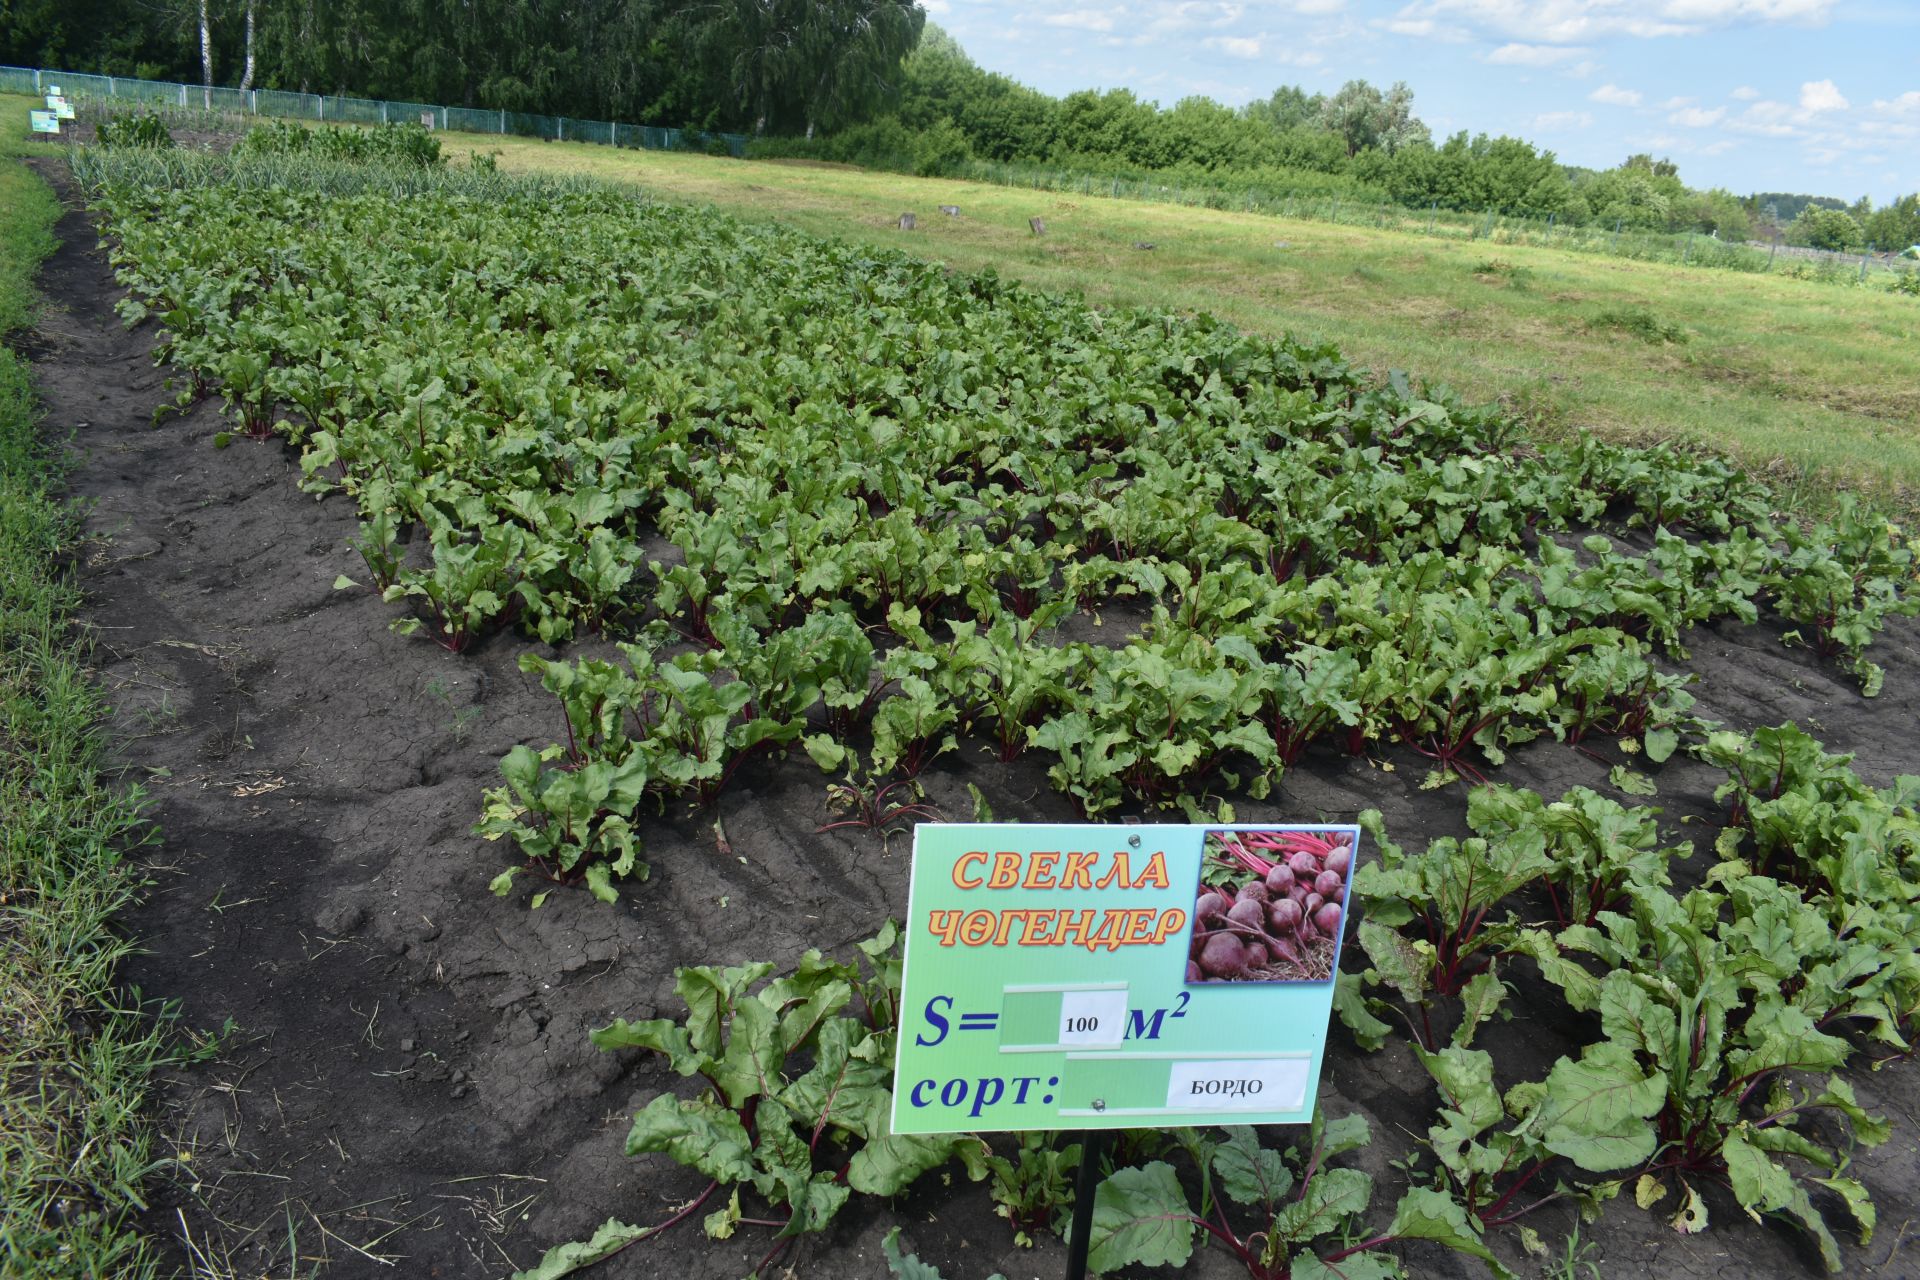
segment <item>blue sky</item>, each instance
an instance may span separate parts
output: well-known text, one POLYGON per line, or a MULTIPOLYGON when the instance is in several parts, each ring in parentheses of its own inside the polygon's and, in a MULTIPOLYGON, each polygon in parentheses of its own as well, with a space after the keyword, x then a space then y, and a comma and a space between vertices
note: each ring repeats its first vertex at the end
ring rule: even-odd
POLYGON ((1689 185, 1888 199, 1920 188, 1920 0, 921 0, 931 18, 954 35, 979 64, 1051 93, 1122 87, 1167 105, 1196 93, 1236 106, 1288 83, 1328 93, 1350 78, 1410 84, 1417 113, 1440 138, 1459 129, 1524 137, 1571 163, 1610 168, 1635 151, 1671 157, 1689 185))

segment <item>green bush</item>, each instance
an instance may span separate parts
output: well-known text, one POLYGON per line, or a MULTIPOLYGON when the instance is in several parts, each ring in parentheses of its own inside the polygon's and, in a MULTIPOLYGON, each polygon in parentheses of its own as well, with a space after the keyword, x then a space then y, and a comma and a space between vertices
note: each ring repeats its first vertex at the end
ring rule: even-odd
POLYGON ((433 169, 444 164, 440 140, 428 129, 416 123, 388 124, 369 129, 345 128, 311 128, 285 121, 273 121, 251 128, 233 148, 237 155, 271 155, 306 154, 328 159, 367 163, 398 163, 433 169))
POLYGON ((103 146, 135 146, 155 148, 165 148, 174 146, 174 140, 160 117, 152 111, 116 113, 100 120, 96 127, 96 141, 103 146))
POLYGON ((972 148, 964 132, 950 120, 940 118, 919 134, 915 172, 921 176, 940 176, 952 173, 973 158, 972 148))
POLYGON ((1845 251, 1864 243, 1864 235, 1858 222, 1846 211, 1809 205, 1787 228, 1788 242, 1831 251, 1845 251))

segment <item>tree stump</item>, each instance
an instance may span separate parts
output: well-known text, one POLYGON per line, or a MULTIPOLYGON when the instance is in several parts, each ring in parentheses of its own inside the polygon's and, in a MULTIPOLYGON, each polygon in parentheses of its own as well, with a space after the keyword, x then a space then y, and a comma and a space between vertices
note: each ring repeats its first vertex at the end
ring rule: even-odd
POLYGON ((915 229, 916 223, 915 215, 911 212, 903 212, 899 217, 898 226, 902 231, 911 231, 915 229))
POLYGON ((1044 235, 1046 230, 1045 224, 1043 219, 1039 217, 1032 217, 1029 220, 1031 230, 1033 235, 1038 236, 1044 235))

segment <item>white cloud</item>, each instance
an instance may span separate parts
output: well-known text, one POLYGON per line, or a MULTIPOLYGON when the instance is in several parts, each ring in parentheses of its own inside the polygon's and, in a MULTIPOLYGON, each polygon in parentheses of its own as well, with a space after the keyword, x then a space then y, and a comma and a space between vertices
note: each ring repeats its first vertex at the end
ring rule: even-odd
POLYGON ((1560 111, 1537 115, 1532 122, 1533 129, 1542 132, 1558 132, 1574 129, 1584 129, 1592 125, 1592 115, 1587 112, 1560 111))
POLYGON ((1733 99, 1741 101, 1751 101, 1758 100, 1762 96, 1759 90, 1748 86, 1740 86, 1731 91, 1730 95, 1733 99))
POLYGON ((1403 19, 1454 18, 1514 40, 1554 44, 1577 43, 1615 34, 1647 38, 1698 34, 1715 28, 1787 22, 1823 24, 1841 0, 1410 0, 1397 15, 1403 19))
POLYGON ((1804 83, 1801 88, 1800 105, 1805 111, 1816 112, 1846 109, 1849 105, 1832 80, 1804 83))
POLYGON ((1794 121, 1805 114, 1786 104, 1768 100, 1753 102, 1740 116, 1729 120, 1725 125, 1729 131, 1757 136, 1779 138, 1801 136, 1804 132, 1794 121))
POLYGON ((1689 107, 1672 113, 1668 118, 1670 123, 1691 128, 1706 128, 1717 124, 1725 114, 1724 108, 1707 109, 1696 107, 1689 107))
POLYGON ((1043 24, 1054 27, 1100 32, 1112 31, 1114 24, 1114 12, 1094 9, 1079 9, 1042 17, 1043 24))
POLYGON ((1589 95, 1589 100, 1609 105, 1629 107, 1636 107, 1641 104, 1642 96, 1638 91, 1623 88, 1609 83, 1598 88, 1589 95))
POLYGON ((1261 56, 1264 35, 1253 37, 1209 37, 1202 41, 1203 46, 1226 54, 1232 57, 1247 59, 1255 59, 1261 56))
POLYGON ((920 0, 921 7, 931 16, 940 17, 948 15, 950 11, 948 0, 920 0))
POLYGON ((1902 141, 1920 141, 1920 118, 1913 121, 1892 121, 1870 120, 1861 121, 1857 127, 1863 134, 1902 141))
POLYGON ((1536 45, 1516 42, 1503 45, 1487 55, 1486 62, 1498 65, 1515 65, 1533 67, 1548 67, 1588 52, 1585 48, 1577 47, 1536 45))
POLYGON ((1673 111, 1693 105, 1697 101, 1694 97, 1680 96, 1674 96, 1661 103, 1659 107, 1663 110, 1673 111))
POLYGON ((1201 29, 1219 29, 1237 22, 1245 12, 1245 5, 1227 0, 1177 0, 1171 3, 1161 3, 1152 7, 1149 27, 1156 32, 1168 32, 1201 29))
POLYGON ((1920 114, 1920 90, 1905 92, 1892 100, 1875 100, 1873 106, 1876 111, 1889 114, 1920 114))

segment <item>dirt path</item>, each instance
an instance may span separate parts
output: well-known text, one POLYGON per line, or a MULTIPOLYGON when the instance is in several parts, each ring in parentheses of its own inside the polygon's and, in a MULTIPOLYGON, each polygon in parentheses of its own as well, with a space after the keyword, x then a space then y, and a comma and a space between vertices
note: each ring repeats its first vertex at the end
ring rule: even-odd
MULTIPOLYGON (((628 1160, 621 1149, 631 1112, 675 1081, 650 1060, 597 1053, 585 1033, 610 1019, 676 1011, 670 976, 679 963, 793 962, 808 945, 842 949, 906 907, 906 842, 813 833, 825 816, 820 775, 793 762, 752 772, 722 798, 723 853, 708 815, 667 814, 645 833, 654 877, 610 908, 562 891, 537 913, 485 892, 505 855, 469 833, 500 756, 517 741, 548 742, 559 728, 554 704, 515 667, 522 640, 502 635, 461 657, 386 630, 396 612, 368 591, 334 591, 336 575, 361 576, 347 501, 302 495, 290 450, 241 440, 216 451, 217 403, 152 420, 172 395, 152 361, 153 327, 126 332, 112 311, 119 294, 84 215, 69 211, 41 286, 54 305, 38 370, 53 425, 76 430, 76 492, 92 504, 82 562, 97 637, 96 674, 112 698, 129 774, 149 786, 165 842, 148 854, 155 888, 128 926, 151 950, 128 973, 149 997, 178 1000, 190 1026, 235 1028, 217 1055, 168 1079, 161 1105, 187 1162, 150 1217, 184 1265, 195 1252, 239 1274, 496 1277, 609 1218, 653 1222, 699 1190, 699 1180, 662 1159, 628 1160)), ((1889 669, 1884 697, 1867 703, 1814 659, 1762 628, 1707 631, 1694 640, 1704 711, 1740 728, 1796 717, 1878 782, 1920 769, 1920 629, 1903 624, 1874 654, 1889 669)), ((792 1258, 797 1275, 884 1277, 876 1244, 895 1221, 951 1277, 1057 1275, 1059 1247, 1017 1252, 981 1187, 926 1188, 897 1206, 860 1206, 792 1258)), ((1729 1200, 1714 1200, 1712 1233, 1685 1238, 1625 1204, 1583 1231, 1605 1276, 1814 1275, 1810 1251, 1794 1236, 1745 1223, 1729 1200)), ((1241 806, 1242 819, 1332 819, 1379 806, 1402 844, 1461 829, 1463 794, 1417 790, 1422 768, 1409 752, 1392 772, 1344 757, 1309 758, 1269 804, 1241 806)), ((1362 1162, 1391 1191, 1404 1181, 1386 1162, 1431 1121, 1431 1090, 1403 1046, 1363 1056, 1335 1031, 1328 1105, 1368 1110, 1382 1139, 1362 1162)), ((1860 1275, 1906 1276, 1903 1226, 1920 1216, 1912 1072, 1854 1073, 1865 1103, 1894 1113, 1896 1139, 1859 1165, 1879 1204, 1884 1239, 1849 1254, 1860 1275)), ((1033 762, 1007 770, 968 750, 930 784, 948 816, 968 817, 967 782, 976 783, 1005 820, 1072 820, 1033 762)), ((700 1279, 741 1276, 767 1247, 765 1237, 709 1244, 691 1227, 630 1251, 595 1275, 700 1279)), ((1574 783, 1605 788, 1606 765, 1551 742, 1520 751, 1498 777, 1554 795, 1574 783)), ((1581 1031, 1529 1022, 1521 1016, 1486 1036, 1502 1067, 1538 1073, 1581 1031)), ((1658 778, 1676 838, 1702 839, 1711 773, 1682 760, 1658 778)), ((1409 1268, 1421 1276, 1471 1275, 1453 1260, 1417 1254, 1409 1268)), ((1574 1222, 1556 1207, 1533 1223, 1552 1242, 1574 1222)), ((1195 1276, 1228 1275, 1218 1254, 1195 1262, 1195 1276)), ((71 198, 62 171, 41 168, 71 198)))

